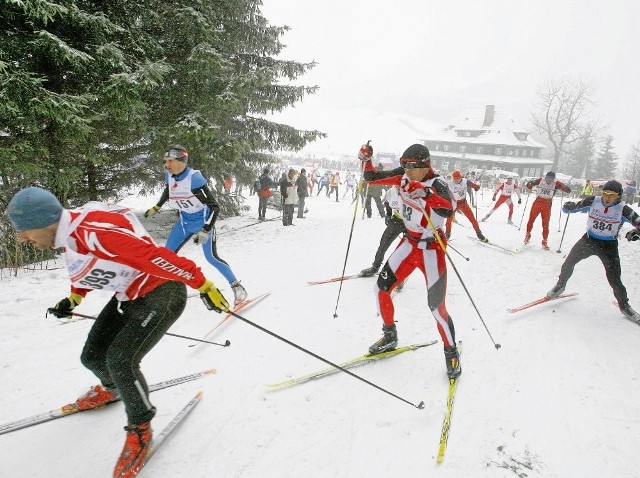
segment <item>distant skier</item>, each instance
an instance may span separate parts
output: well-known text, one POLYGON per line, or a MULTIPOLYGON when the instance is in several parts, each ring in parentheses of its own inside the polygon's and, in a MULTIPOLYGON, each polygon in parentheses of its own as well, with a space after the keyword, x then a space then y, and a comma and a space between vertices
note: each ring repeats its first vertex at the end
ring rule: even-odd
POLYGON ((628 222, 635 227, 624 235, 630 241, 640 240, 640 216, 629 206, 622 201, 623 186, 617 181, 611 180, 604 184, 601 196, 589 196, 576 203, 568 201, 564 204, 563 213, 588 212, 587 225, 587 231, 571 250, 562 266, 557 284, 546 294, 550 298, 555 298, 562 294, 569 279, 572 275, 576 264, 595 254, 603 264, 607 279, 612 289, 621 311, 626 317, 640 325, 640 315, 629 305, 627 291, 621 280, 621 267, 618 249, 618 234, 623 223, 628 222))
MULTIPOLYGON (((469 186, 476 191, 480 189, 479 185, 471 182, 467 178, 463 178, 461 171, 455 170, 452 174, 452 178, 447 183, 453 199, 453 213, 457 210, 463 213, 471 223, 478 239, 483 242, 488 242, 488 240, 483 234, 477 221, 474 216, 473 212, 469 206, 466 199, 467 194, 467 190, 469 186)), ((451 214, 446 221, 446 237, 449 238, 451 234, 452 224, 455 214, 451 214)))
POLYGON ((496 203, 490 211, 485 216, 481 221, 484 222, 503 204, 507 204, 509 211, 507 222, 513 224, 512 220, 513 212, 513 204, 512 197, 513 193, 516 193, 518 197, 518 204, 522 203, 519 187, 509 176, 493 193, 492 201, 496 201, 496 194, 501 193, 496 203))
POLYGON ((200 171, 190 168, 187 164, 189 155, 186 149, 180 145, 173 145, 164 154, 166 186, 157 204, 145 212, 144 216, 148 217, 158 212, 164 203, 168 201, 170 206, 179 211, 179 218, 168 237, 165 247, 177 253, 194 235, 194 243, 201 245, 206 259, 213 266, 222 274, 229 283, 233 291, 236 305, 247 299, 247 292, 235 275, 228 263, 218 256, 215 232, 215 222, 218 216, 220 208, 204 177, 200 171))
POLYGON ((536 217, 541 214, 542 226, 542 246, 544 250, 549 250, 547 241, 549 233, 549 223, 552 205, 552 200, 557 189, 567 193, 571 192, 570 188, 561 182, 555 180, 555 172, 550 171, 546 173, 544 180, 541 177, 526 183, 527 189, 531 190, 534 186, 538 187, 537 196, 533 203, 526 229, 524 244, 528 244, 531 238, 531 233, 536 217))
POLYGON ((81 356, 81 363, 94 373, 102 383, 93 387, 73 404, 79 409, 84 410, 102 407, 118 396, 123 401, 127 417, 126 440, 114 470, 114 477, 132 477, 139 471, 152 444, 151 422, 157 411, 150 401, 147 383, 140 369, 140 363, 183 312, 187 300, 186 285, 198 290, 208 309, 228 312, 230 307, 220 292, 194 262, 155 244, 133 212, 122 206, 93 202, 72 210, 64 209, 54 194, 41 188, 30 187, 17 192, 7 205, 7 215, 12 225, 18 232, 18 240, 42 250, 54 248, 63 250, 71 282, 70 295, 48 310, 57 317, 68 317, 90 290, 102 290, 111 294, 111 298, 98 315, 89 332, 81 356))
POLYGON ((431 167, 429 150, 421 144, 414 144, 405 151, 400 159, 401 167, 388 171, 376 171, 371 162, 371 155, 367 155, 367 144, 360 151, 359 158, 363 161, 364 179, 375 184, 391 185, 400 187, 403 221, 407 230, 403 239, 384 265, 378 277, 375 292, 382 321, 384 336, 368 348, 372 355, 395 349, 398 343, 397 331, 394 319, 394 308, 391 292, 418 267, 426 278, 428 303, 444 345, 444 352, 448 377, 455 378, 461 374, 461 368, 455 338, 453 322, 447 311, 445 303, 446 289, 446 263, 445 256, 446 238, 443 231, 446 218, 452 214, 451 198, 447 184, 431 167), (430 223, 425 213, 429 215, 430 223))

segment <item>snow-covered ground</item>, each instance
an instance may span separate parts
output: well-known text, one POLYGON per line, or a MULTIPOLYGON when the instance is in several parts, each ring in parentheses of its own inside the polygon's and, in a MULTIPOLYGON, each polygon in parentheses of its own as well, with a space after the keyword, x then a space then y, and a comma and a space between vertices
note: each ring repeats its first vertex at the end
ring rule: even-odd
MULTIPOLYGON (((273 393, 264 385, 326 367, 324 363, 241 321, 230 319, 209 340, 232 342, 229 348, 198 344, 172 337, 165 337, 141 363, 148 380, 154 382, 214 367, 216 375, 152 394, 158 413, 153 423, 157 433, 198 390, 205 391, 202 401, 143 472, 143 476, 170 477, 456 477, 633 477, 639 475, 640 423, 640 329, 619 314, 599 260, 592 258, 579 264, 566 292, 580 292, 578 299, 566 299, 511 315, 505 310, 540 297, 555 283, 563 258, 584 231, 586 215, 571 215, 561 251, 557 254, 566 216, 559 217, 559 198, 555 200, 551 221, 550 252, 540 249, 540 220, 534 227, 532 245, 517 255, 509 255, 466 238, 473 233, 464 217, 454 226, 452 246, 471 260, 467 261, 450 248, 449 254, 500 350, 495 349, 456 273, 450 266, 447 306, 454 321, 458 340, 464 341, 463 372, 458 388, 445 463, 436 465, 435 458, 445 407, 447 381, 441 343, 356 369, 355 373, 416 405, 423 399, 427 407, 421 411, 343 373, 273 393)), ((308 199, 308 215, 286 228, 277 220, 240 228, 256 222, 257 196, 250 197, 251 213, 219 222, 219 254, 229 262, 252 296, 269 290, 272 295, 243 314, 246 318, 336 363, 363 354, 382 332, 373 294, 374 278, 344 281, 335 319, 339 283, 311 286, 306 282, 341 275, 354 210, 349 201, 336 202, 322 195, 308 199)), ((0 424, 51 409, 75 399, 96 380, 78 360, 91 320, 61 325, 44 311, 69 293, 67 275, 60 260, 47 264, 54 269, 20 273, 0 280, 2 375, 0 424)), ((2 477, 109 477, 124 441, 125 416, 122 403, 0 436, 2 477)), ((400 345, 440 339, 427 305, 424 281, 416 272, 395 299, 400 345)), ((371 264, 385 223, 375 215, 363 221, 359 208, 346 270, 352 274, 371 264)), ((524 237, 523 204, 513 213, 516 227, 506 224, 506 205, 481 226, 489 239, 513 249, 524 237)), ((170 332, 202 338, 220 321, 220 315, 207 311, 195 297, 170 332)), ((639 244, 621 240, 623 279, 634 307, 640 307, 639 244)), ((182 252, 197 262, 230 298, 230 288, 191 243, 182 252)), ((96 315, 108 297, 94 291, 76 311, 96 315)), ((141 213, 157 199, 132 196, 121 201, 141 213)), ((172 219, 172 213, 163 211, 145 223, 157 234, 167 230, 159 225, 172 219)), ((481 218, 491 205, 490 191, 484 190, 477 213, 481 218)), ((278 214, 269 208, 267 218, 278 214)))

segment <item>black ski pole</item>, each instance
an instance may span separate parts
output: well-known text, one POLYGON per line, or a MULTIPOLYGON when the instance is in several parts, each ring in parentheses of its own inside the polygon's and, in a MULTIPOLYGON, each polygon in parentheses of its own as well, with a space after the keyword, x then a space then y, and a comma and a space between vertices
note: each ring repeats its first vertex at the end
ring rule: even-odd
POLYGON ((450 255, 447 251, 441 239, 439 234, 430 217, 423 206, 419 205, 421 210, 433 232, 435 239, 443 250, 466 293, 478 315, 496 350, 501 349, 501 344, 496 343, 491 334, 484 320, 470 294, 450 255))
POLYGON ((528 190, 527 198, 523 209, 523 214, 519 225, 518 230, 521 230, 522 223, 526 212, 526 209, 531 192, 532 191, 528 190))
POLYGON ((240 320, 272 336, 305 353, 351 376, 387 394, 401 401, 410 405, 415 408, 422 410, 425 406, 424 401, 422 401, 417 405, 371 382, 336 364, 281 336, 229 310, 230 314, 240 320))
MULTIPOLYGON (((204 343, 226 347, 230 346, 230 341, 226 340, 224 344, 209 341, 187 336, 171 333, 166 331, 164 335, 171 336, 204 343)), ((97 318, 93 316, 83 314, 75 312, 70 311, 65 314, 68 316, 78 317, 83 319, 87 319, 96 320, 97 318)), ((54 308, 48 308, 47 313, 55 314, 54 308)))
POLYGON ((470 261, 470 258, 465 256, 459 251, 453 247, 449 244, 447 244, 447 248, 451 249, 458 254, 463 257, 466 261, 470 261))
POLYGON ((561 200, 559 216, 559 221, 558 232, 561 232, 561 218, 562 210, 564 195, 564 191, 562 191, 561 194, 561 200))
MULTIPOLYGON (((342 272, 341 277, 344 277, 352 238, 355 222, 357 215, 358 205, 358 201, 356 201, 350 231, 342 272)), ((340 298, 342 286, 344 281, 345 280, 341 279, 335 307, 333 317, 336 318, 338 317, 337 310, 340 298)), ((363 176, 365 165, 364 161, 362 161, 361 168, 361 179, 358 190, 358 196, 361 193, 364 182, 363 176)), ((367 143, 369 146, 370 140, 367 143)))
POLYGON ((561 247, 565 234, 568 223, 569 218, 570 214, 567 213, 567 216, 563 232, 561 238, 561 242, 560 242, 558 250, 555 252, 560 253, 561 253, 561 247))

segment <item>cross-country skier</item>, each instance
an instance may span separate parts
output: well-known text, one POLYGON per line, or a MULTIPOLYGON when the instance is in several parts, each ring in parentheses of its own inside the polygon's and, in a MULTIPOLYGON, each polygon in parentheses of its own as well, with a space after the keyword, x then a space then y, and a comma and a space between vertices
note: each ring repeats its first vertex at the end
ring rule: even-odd
POLYGON ((640 314, 633 310, 629 304, 626 289, 621 280, 621 268, 617 237, 623 223, 628 222, 635 227, 624 236, 630 241, 640 240, 640 216, 629 206, 622 201, 622 186, 618 181, 612 180, 604 184, 601 196, 589 196, 576 203, 568 200, 563 207, 563 213, 588 212, 587 225, 587 232, 572 248, 561 268, 557 284, 547 294, 548 298, 557 298, 565 289, 567 282, 571 276, 577 263, 593 255, 597 256, 603 263, 607 279, 612 289, 621 311, 626 317, 640 324, 640 314))
POLYGON ((164 246, 177 253, 194 235, 194 244, 201 244, 206 260, 221 273, 229 283, 234 293, 234 304, 238 305, 247 298, 247 292, 235 275, 229 264, 218 255, 215 228, 215 222, 218 216, 220 208, 204 177, 200 171, 190 168, 187 164, 189 156, 187 151, 182 145, 173 145, 164 154, 166 186, 157 204, 145 212, 144 216, 148 217, 158 212, 164 203, 168 201, 170 206, 179 211, 179 218, 172 230, 164 246))
POLYGON ((477 221, 474 216, 473 212, 469 206, 466 199, 468 186, 472 187, 476 192, 480 189, 479 185, 474 183, 463 177, 461 171, 455 170, 452 174, 452 178, 447 183, 453 199, 453 213, 446 219, 446 237, 449 238, 451 234, 452 222, 454 218, 454 214, 456 210, 461 211, 465 216, 470 221, 479 240, 483 242, 488 242, 488 240, 483 234, 477 221))
POLYGON ((446 219, 453 213, 448 185, 431 167, 429 151, 424 145, 414 144, 405 151, 400 159, 401 167, 388 171, 376 171, 367 155, 359 153, 359 157, 364 163, 364 179, 375 184, 395 185, 399 187, 403 220, 407 230, 401 242, 382 268, 374 290, 377 298, 379 311, 383 321, 383 337, 368 348, 371 354, 377 354, 396 348, 398 341, 396 326, 394 322, 394 307, 391 293, 396 286, 407 278, 412 271, 418 268, 426 278, 428 303, 444 345, 444 352, 448 376, 453 379, 461 374, 461 368, 455 338, 453 322, 447 311, 445 303, 447 277, 445 255, 446 240, 443 229, 446 219))
POLYGON ((187 297, 185 284, 199 290, 207 308, 220 312, 229 310, 229 304, 213 283, 207 279, 195 263, 163 247, 157 246, 132 211, 120 206, 91 202, 77 209, 66 210, 52 193, 40 188, 30 187, 17 192, 7 206, 7 215, 12 225, 18 232, 18 240, 42 250, 53 248, 63 248, 71 283, 71 294, 57 303, 50 311, 57 317, 68 316, 91 289, 110 291, 113 296, 99 314, 87 337, 81 357, 82 363, 100 379, 101 384, 93 387, 74 404, 81 410, 101 407, 119 395, 124 403, 128 421, 124 447, 115 467, 114 476, 126 478, 134 476, 143 464, 152 441, 151 421, 157 411, 150 401, 147 383, 140 369, 140 362, 184 311, 187 297))
POLYGON ((542 246, 544 250, 549 250, 547 241, 549 233, 549 223, 553 198, 557 189, 567 193, 571 192, 570 188, 561 182, 555 180, 555 172, 549 170, 546 174, 544 179, 541 177, 531 181, 527 182, 526 186, 530 191, 534 186, 538 186, 537 196, 533 203, 526 229, 524 244, 528 244, 531 238, 531 233, 536 217, 541 214, 542 226, 542 246))
POLYGON ((493 192, 492 201, 496 201, 496 197, 498 193, 502 193, 493 207, 480 222, 484 222, 503 204, 507 204, 509 211, 507 222, 513 224, 512 220, 513 212, 513 204, 512 197, 513 193, 516 193, 518 197, 518 204, 522 203, 519 187, 513 180, 513 178, 509 177, 493 192))

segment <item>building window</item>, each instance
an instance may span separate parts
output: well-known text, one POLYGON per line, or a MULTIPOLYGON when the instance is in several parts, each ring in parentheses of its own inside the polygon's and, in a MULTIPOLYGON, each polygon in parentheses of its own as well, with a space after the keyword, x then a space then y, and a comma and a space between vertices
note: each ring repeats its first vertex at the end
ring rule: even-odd
POLYGON ((437 152, 440 148, 439 142, 438 144, 435 144, 435 149, 437 152))
POLYGON ((530 157, 536 157, 535 154, 535 150, 531 149, 533 150, 530 150, 530 157))
POLYGON ((519 174, 519 168, 514 168, 513 167, 512 172, 516 174, 516 175, 519 174))
POLYGON ((508 155, 511 156, 515 153, 514 152, 513 149, 508 149, 507 152, 508 155))
POLYGON ((520 150, 521 149, 517 148, 515 150, 515 156, 520 156, 520 150))
POLYGON ((464 145, 460 145, 459 148, 459 152, 461 153, 465 153, 466 151, 466 146, 464 145))
POLYGON ((496 147, 495 150, 495 155, 501 155, 502 153, 502 148, 500 147, 496 147))
POLYGON ((445 171, 448 171, 449 162, 447 161, 443 161, 441 164, 441 169, 445 171))
POLYGON ((448 152, 450 148, 448 144, 446 144, 443 146, 443 150, 446 152, 448 152))
POLYGON ((484 151, 484 147, 480 146, 477 146, 476 151, 476 153, 482 154, 484 151))

